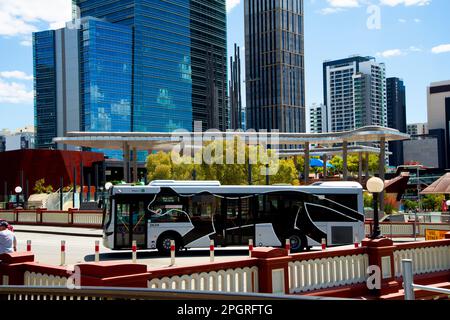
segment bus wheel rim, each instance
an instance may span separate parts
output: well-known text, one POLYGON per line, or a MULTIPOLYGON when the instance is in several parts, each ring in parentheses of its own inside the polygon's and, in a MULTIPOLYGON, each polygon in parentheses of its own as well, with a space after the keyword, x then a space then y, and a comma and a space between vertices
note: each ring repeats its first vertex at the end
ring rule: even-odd
POLYGON ((300 246, 301 241, 299 237, 295 235, 294 235, 289 238, 290 244, 292 249, 295 250, 299 248, 300 246))

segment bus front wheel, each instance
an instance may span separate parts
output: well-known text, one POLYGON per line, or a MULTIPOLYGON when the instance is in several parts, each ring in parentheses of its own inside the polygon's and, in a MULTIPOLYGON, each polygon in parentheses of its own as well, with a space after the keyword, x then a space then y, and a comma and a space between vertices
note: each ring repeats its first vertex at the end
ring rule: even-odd
POLYGON ((159 236, 157 243, 157 248, 160 254, 166 256, 170 254, 171 245, 171 241, 174 240, 175 242, 175 251, 178 252, 181 246, 181 238, 178 233, 170 232, 166 232, 159 236))
POLYGON ((296 253, 294 252, 299 252, 303 251, 306 247, 307 245, 306 241, 307 241, 305 236, 302 235, 297 232, 294 233, 293 233, 289 236, 290 246, 291 252, 296 253))

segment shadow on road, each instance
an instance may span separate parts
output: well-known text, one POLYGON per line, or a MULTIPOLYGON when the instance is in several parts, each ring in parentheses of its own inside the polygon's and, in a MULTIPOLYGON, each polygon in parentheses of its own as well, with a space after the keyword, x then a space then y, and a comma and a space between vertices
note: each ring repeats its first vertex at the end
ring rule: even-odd
MULTIPOLYGON (((132 251, 118 251, 116 252, 104 253, 100 254, 100 260, 103 261, 128 260, 132 259, 132 251)), ((231 249, 225 250, 215 249, 215 257, 244 256, 248 256, 248 249, 231 249)), ((186 257, 190 258, 195 257, 210 257, 210 250, 182 250, 175 255, 178 257, 186 257)), ((137 251, 137 259, 160 259, 169 258, 169 256, 160 255, 158 251, 154 250, 149 251, 137 251)), ((84 262, 95 262, 95 255, 91 254, 84 257, 84 262)))

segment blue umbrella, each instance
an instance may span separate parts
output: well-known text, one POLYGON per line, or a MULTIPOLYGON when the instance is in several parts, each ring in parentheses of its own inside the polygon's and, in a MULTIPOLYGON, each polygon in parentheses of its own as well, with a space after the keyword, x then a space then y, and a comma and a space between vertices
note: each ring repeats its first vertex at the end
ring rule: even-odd
POLYGON ((323 167, 323 161, 319 159, 315 159, 315 158, 310 160, 310 167, 312 168, 319 167, 323 167))

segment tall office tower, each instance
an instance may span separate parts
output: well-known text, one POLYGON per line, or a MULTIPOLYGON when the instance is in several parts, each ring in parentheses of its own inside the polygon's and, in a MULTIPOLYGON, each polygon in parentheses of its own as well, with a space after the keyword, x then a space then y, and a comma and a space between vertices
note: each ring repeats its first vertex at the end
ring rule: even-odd
POLYGON ((429 133, 429 132, 427 123, 417 123, 413 124, 408 124, 407 127, 407 134, 412 135, 410 136, 425 135, 429 133))
POLYGON ((231 123, 230 128, 235 130, 242 129, 242 112, 243 114, 242 106, 241 83, 241 66, 240 53, 240 49, 235 43, 234 50, 234 57, 230 58, 231 79, 229 82, 229 90, 230 96, 229 100, 230 106, 230 115, 231 123))
POLYGON ((357 56, 344 59, 324 62, 323 67, 324 99, 324 103, 327 109, 327 128, 329 132, 338 132, 352 130, 365 126, 376 125, 383 126, 387 126, 386 94, 385 65, 382 63, 377 63, 374 58, 357 56))
POLYGON ((440 168, 445 169, 450 168, 450 100, 450 81, 439 82, 431 83, 427 90, 427 94, 428 126, 430 135, 438 137, 440 144, 438 149, 443 151, 443 154, 439 156, 439 160, 440 168))
MULTIPOLYGON (((407 133, 406 116, 406 98, 404 82, 398 78, 393 77, 386 79, 387 105, 387 111, 388 127, 396 129, 403 133, 407 133)), ((389 149, 392 154, 389 157, 389 164, 392 166, 404 165, 403 152, 403 143, 399 140, 394 142, 389 142, 389 149)))
MULTIPOLYGON (((82 18, 92 16, 120 26, 128 27, 131 33, 132 74, 130 111, 131 131, 161 131, 165 132, 180 128, 192 130, 194 121, 203 121, 203 129, 213 127, 213 119, 220 124, 220 129, 225 129, 227 122, 227 102, 226 15, 225 0, 196 0, 164 1, 129 0, 108 1, 98 0, 73 0, 82 18), (212 91, 215 96, 214 107, 219 116, 211 116, 211 105, 208 100, 212 91)), ((113 41, 122 41, 125 48, 129 35, 124 34, 124 38, 113 41)), ((101 90, 95 94, 103 95, 101 90)), ((100 71, 96 76, 102 77, 100 71)))
POLYGON ((324 104, 312 104, 309 109, 310 117, 310 132, 313 133, 322 133, 327 132, 327 119, 326 108, 324 104))
POLYGON ((245 0, 245 40, 246 62, 246 94, 247 128, 259 130, 264 129, 272 130, 277 129, 283 132, 306 132, 304 56, 304 13, 303 0, 276 1, 256 0, 245 0))
POLYGON ((35 147, 42 149, 54 149, 58 146, 53 143, 52 139, 58 136, 64 136, 68 131, 80 131, 80 106, 79 83, 79 56, 78 29, 67 28, 38 32, 33 34, 34 87, 35 91, 35 126, 36 130, 35 147))

